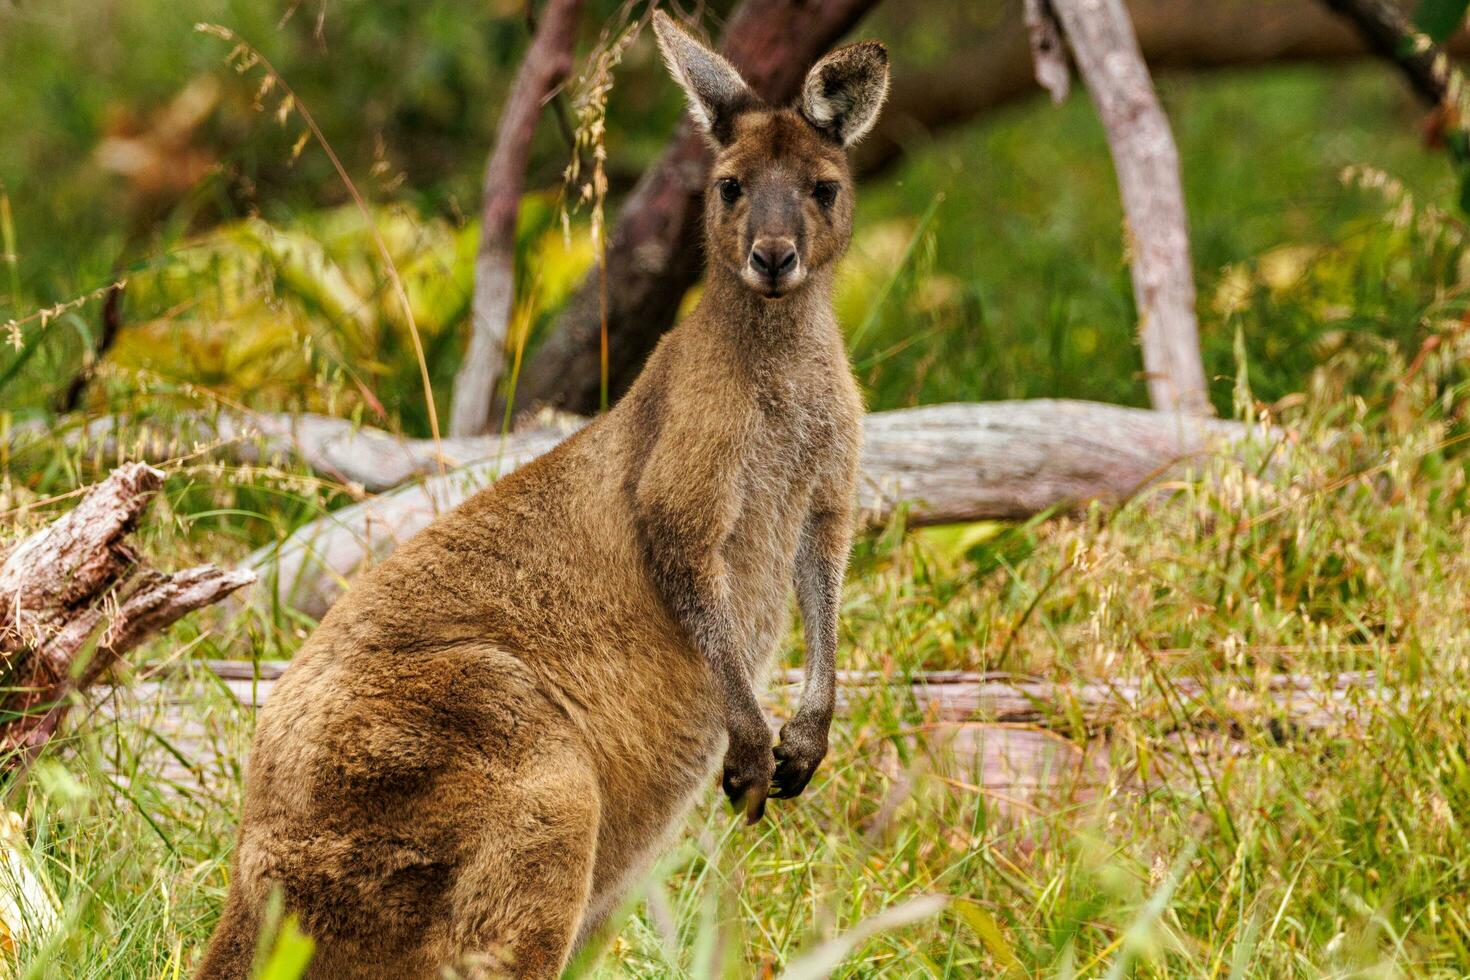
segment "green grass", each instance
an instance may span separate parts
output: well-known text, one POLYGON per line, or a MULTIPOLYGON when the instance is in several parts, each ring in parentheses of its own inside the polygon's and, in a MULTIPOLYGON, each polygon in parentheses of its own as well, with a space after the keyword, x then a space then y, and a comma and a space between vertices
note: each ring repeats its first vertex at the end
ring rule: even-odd
MULTIPOLYGON (((1194 478, 1163 484, 1121 507, 1035 525, 888 531, 859 543, 844 602, 842 662, 900 679, 920 669, 1008 670, 1070 683, 1138 681, 1165 690, 1184 678, 1232 678, 1244 700, 1126 713, 1089 732, 1059 705, 1051 724, 1065 757, 1087 743, 1101 754, 1107 778, 1084 792, 985 792, 982 773, 919 713, 901 687, 876 691, 836 724, 831 755, 810 791, 754 830, 743 829, 711 791, 588 975, 602 978, 777 975, 823 943, 858 934, 920 895, 949 896, 945 911, 856 940, 842 975, 871 977, 1062 976, 1460 976, 1470 971, 1470 923, 1463 912, 1470 867, 1469 653, 1463 584, 1470 572, 1464 427, 1467 336, 1456 308, 1439 305, 1420 318, 1425 342, 1403 349, 1377 336, 1349 333, 1322 351, 1300 397, 1274 406, 1251 397, 1247 361, 1235 391, 1242 414, 1273 426, 1239 457, 1202 461, 1194 478), (1278 671, 1316 676, 1370 669, 1396 697, 1362 700, 1355 721, 1318 733, 1265 724, 1278 711, 1258 682, 1278 671)), ((91 723, 51 750, 30 779, 9 787, 9 805, 25 813, 39 863, 61 903, 64 926, 26 956, 35 976, 171 977, 204 941, 223 895, 248 717, 204 685, 189 703, 222 745, 220 772, 172 786, 158 775, 162 749, 149 725, 91 723)), ((145 549, 165 564, 239 552, 222 513, 329 502, 300 481, 189 464, 170 480, 163 515, 142 531, 145 549)), ((217 656, 268 631, 248 621, 154 643, 151 657, 217 656)), ((1383 225, 1405 262, 1432 262, 1448 231, 1431 214, 1402 227, 1383 225)), ((1344 286, 1332 254, 1318 257, 1303 274, 1314 291, 1344 286)), ((800 663, 795 630, 783 657, 800 663)))
MULTIPOLYGON (((589 976, 607 977, 756 976, 915 897, 935 893, 968 903, 857 943, 842 975, 900 977, 998 976, 1007 962, 1023 976, 1458 976, 1470 971, 1470 926, 1463 909, 1470 868, 1469 658, 1463 585, 1470 568, 1464 456, 1454 450, 1465 396, 1456 381, 1470 338, 1448 334, 1398 394, 1346 404, 1335 396, 1364 366, 1354 353, 1319 369, 1313 399, 1272 419, 1292 449, 1270 457, 1271 435, 1242 457, 1205 462, 1197 480, 1166 484, 1118 509, 994 533, 892 532, 862 542, 844 600, 843 664, 903 676, 923 668, 1006 669, 1067 682, 1141 680, 1150 685, 1225 674, 1242 684, 1246 701, 1193 708, 1189 725, 1168 711, 1123 713, 1106 730, 1080 731, 1060 707, 1053 727, 1066 743, 1100 745, 1109 777, 1091 792, 1021 800, 975 790, 983 775, 946 745, 899 689, 877 691, 836 724, 832 753, 809 793, 749 831, 710 793, 589 976), (1285 736, 1260 721, 1276 709, 1253 684, 1272 671, 1314 675, 1368 669, 1402 699, 1364 700, 1358 720, 1334 730, 1285 736)), ((226 768, 201 784, 166 785, 156 774, 160 750, 147 726, 92 724, 55 749, 27 782, 10 787, 9 805, 25 811, 44 873, 61 899, 66 926, 32 961, 43 976, 167 977, 205 938, 223 893, 247 718, 203 685, 190 704, 218 735, 226 768)), ((154 656, 219 654, 244 626, 224 626, 213 637, 176 635, 153 646, 154 656)), ((155 554, 187 554, 177 530, 149 536, 155 554)), ((794 633, 785 657, 800 662, 794 633)))

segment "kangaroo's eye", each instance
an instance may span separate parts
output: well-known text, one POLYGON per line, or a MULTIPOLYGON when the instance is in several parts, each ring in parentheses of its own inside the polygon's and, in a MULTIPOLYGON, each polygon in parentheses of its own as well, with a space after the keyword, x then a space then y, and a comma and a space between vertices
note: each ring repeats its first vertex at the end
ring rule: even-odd
POLYGON ((825 208, 832 206, 836 199, 840 187, 836 181, 819 181, 814 185, 813 196, 819 205, 825 208))
POLYGON ((741 197, 742 189, 740 182, 737 178, 723 178, 717 181, 717 186, 722 200, 727 204, 732 204, 741 197))

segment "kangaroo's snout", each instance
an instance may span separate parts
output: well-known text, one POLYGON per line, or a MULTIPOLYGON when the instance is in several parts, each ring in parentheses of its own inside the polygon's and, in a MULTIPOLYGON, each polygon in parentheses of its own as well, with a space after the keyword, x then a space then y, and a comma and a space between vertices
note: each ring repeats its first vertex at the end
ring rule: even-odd
POLYGON ((753 285, 769 297, 776 297, 799 283, 803 275, 795 243, 792 239, 763 237, 755 241, 749 252, 747 270, 753 285))

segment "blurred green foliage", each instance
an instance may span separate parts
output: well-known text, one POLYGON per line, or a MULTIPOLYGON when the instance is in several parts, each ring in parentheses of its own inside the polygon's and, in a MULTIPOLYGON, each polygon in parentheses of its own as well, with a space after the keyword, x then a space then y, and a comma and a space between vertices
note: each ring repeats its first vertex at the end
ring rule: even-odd
POLYGON ((1467 8, 1470 4, 1467 0, 1419 0, 1415 13, 1415 22, 1419 29, 1436 40, 1442 40, 1450 35, 1465 20, 1467 8))
MULTIPOLYGON (((225 64, 230 44, 195 30, 197 24, 224 24, 260 51, 287 79, 365 192, 453 218, 476 210, 480 177, 506 87, 529 37, 524 4, 518 0, 403 0, 323 2, 319 0, 205 0, 187 5, 156 0, 20 0, 0 4, 0 178, 15 211, 23 292, 19 306, 51 304, 106 281, 121 259, 131 263, 167 247, 186 231, 257 213, 284 224, 303 211, 346 201, 347 195, 320 151, 310 150, 293 161, 291 149, 302 127, 296 118, 277 126, 271 114, 256 111, 258 75, 239 76, 225 64), (197 185, 176 158, 195 155, 209 176, 197 185), (203 102, 201 119, 176 103, 203 102)), ((613 150, 640 162, 657 148, 679 111, 678 95, 651 70, 641 70, 638 84, 613 107, 613 150)), ((565 143, 554 126, 540 132, 532 183, 553 184, 566 160, 565 143)), ((588 2, 587 44, 619 5, 614 0, 588 2)), ((633 67, 651 68, 651 52, 641 50, 633 67)), ((266 111, 277 107, 278 90, 263 99, 266 111)), ((18 308, 7 289, 0 310, 18 308)))

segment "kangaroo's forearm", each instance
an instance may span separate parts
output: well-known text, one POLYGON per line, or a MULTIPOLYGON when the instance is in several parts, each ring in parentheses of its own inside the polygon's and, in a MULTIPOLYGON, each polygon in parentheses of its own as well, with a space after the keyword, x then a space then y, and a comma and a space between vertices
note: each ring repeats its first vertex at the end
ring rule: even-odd
POLYGON ((796 588, 807 649, 805 682, 798 713, 826 725, 832 717, 835 697, 835 671, 840 595, 851 540, 850 521, 845 513, 819 512, 812 515, 803 534, 796 562, 796 588))
POLYGON ((714 553, 701 562, 690 557, 691 551, 650 527, 643 534, 655 586, 669 611, 710 665, 723 703, 727 728, 749 730, 757 722, 764 726, 763 716, 741 658, 723 571, 714 553))

